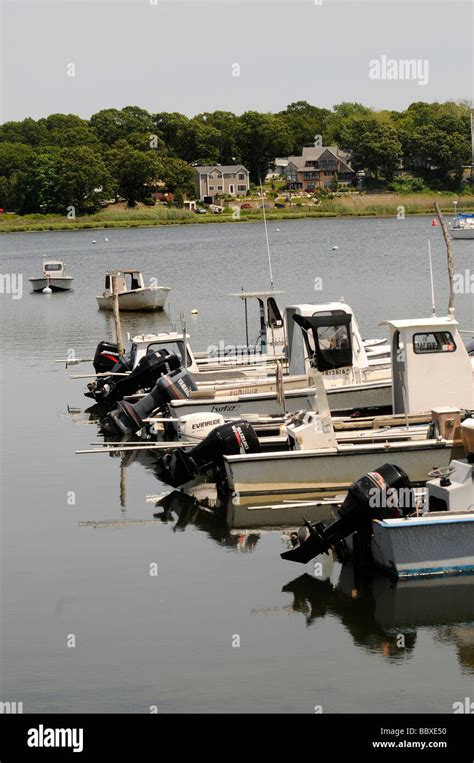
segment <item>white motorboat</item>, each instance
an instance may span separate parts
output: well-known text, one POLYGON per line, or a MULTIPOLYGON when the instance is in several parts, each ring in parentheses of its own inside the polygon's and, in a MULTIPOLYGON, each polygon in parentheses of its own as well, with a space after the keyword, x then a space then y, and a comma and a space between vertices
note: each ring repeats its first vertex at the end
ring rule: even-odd
POLYGON ((453 219, 450 229, 451 235, 453 239, 474 239, 474 213, 458 213, 453 219))
POLYGON ((153 284, 146 286, 141 271, 137 270, 107 271, 105 279, 105 291, 96 297, 99 309, 104 310, 113 310, 113 298, 114 280, 117 284, 119 311, 139 311, 143 312, 163 310, 169 291, 170 287, 153 284))
POLYGON ((460 425, 465 458, 453 459, 448 468, 432 472, 426 484, 426 491, 422 507, 413 503, 412 485, 399 465, 387 464, 368 473, 352 485, 344 502, 336 512, 337 519, 326 526, 306 524, 299 532, 300 544, 281 555, 287 560, 305 563, 332 547, 341 549, 346 542, 357 560, 371 558, 376 564, 399 578, 419 576, 446 575, 474 572, 474 419, 470 418, 460 425))
POLYGON ((70 291, 74 278, 66 274, 66 270, 64 262, 57 260, 44 260, 43 265, 43 272, 42 276, 29 278, 33 291, 38 292, 48 288, 52 291, 70 291))
MULTIPOLYGON (((422 484, 428 473, 434 466, 447 467, 451 458, 454 433, 423 441, 410 439, 405 441, 401 439, 384 443, 343 444, 337 442, 321 375, 315 371, 316 398, 315 402, 318 412, 307 413, 301 424, 287 426, 291 449, 283 452, 254 452, 223 456, 228 489, 241 498, 284 494, 309 493, 325 496, 347 490, 358 474, 368 472, 376 459, 389 459, 410 473, 415 483, 422 484)), ((457 329, 458 324, 452 317, 405 321, 391 321, 393 382, 392 389, 393 413, 401 414, 419 413, 434 409, 441 405, 469 411, 474 409, 472 360, 468 355, 457 329)))

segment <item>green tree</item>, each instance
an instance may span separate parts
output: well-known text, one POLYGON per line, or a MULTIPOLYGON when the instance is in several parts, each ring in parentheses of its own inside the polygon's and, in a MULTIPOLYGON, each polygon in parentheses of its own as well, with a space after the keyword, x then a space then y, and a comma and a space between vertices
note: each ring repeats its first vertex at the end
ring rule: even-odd
POLYGON ((183 115, 176 113, 160 113, 155 116, 157 130, 172 153, 177 157, 189 163, 206 164, 219 162, 221 136, 219 130, 200 117, 189 119, 183 115))
POLYGON ((203 122, 208 126, 214 129, 219 133, 218 144, 218 154, 217 159, 218 163, 225 165, 232 165, 240 162, 238 142, 239 124, 239 118, 231 112, 223 111, 216 111, 212 112, 206 112, 196 116, 194 120, 203 122))
POLYGON ((133 207, 138 202, 147 197, 149 187, 160 180, 158 158, 151 152, 143 152, 133 148, 124 141, 119 141, 116 147, 109 152, 108 157, 109 165, 117 193, 126 199, 128 206, 133 207))
POLYGON ((22 121, 12 122, 14 121, 7 122, 0 126, 0 141, 6 141, 12 143, 24 143, 34 147, 44 143, 47 135, 47 130, 43 123, 38 122, 30 118, 27 118, 22 121))
POLYGON ((300 155, 304 146, 313 144, 315 135, 320 134, 325 138, 325 128, 326 122, 330 114, 329 110, 316 107, 311 105, 305 101, 297 101, 287 106, 286 110, 279 113, 279 115, 291 133, 292 140, 291 155, 300 155))
POLYGON ((284 156, 288 154, 292 146, 291 134, 281 117, 270 114, 263 114, 252 111, 244 113, 240 118, 239 147, 242 162, 250 172, 251 181, 257 183, 264 179, 275 158, 279 156, 284 156))
POLYGON ((112 180, 101 156, 89 146, 79 146, 66 149, 62 149, 58 155, 57 166, 57 206, 62 212, 73 205, 77 214, 94 211, 99 207, 100 199, 110 194, 112 186, 112 180))
POLYGON ((172 157, 164 157, 157 160, 157 173, 160 179, 165 185, 167 191, 174 193, 178 191, 182 194, 185 193, 190 196, 194 196, 195 191, 194 184, 194 171, 187 163, 180 159, 172 157))
POLYGON ((90 118, 90 125, 101 142, 107 146, 111 146, 119 140, 124 139, 132 133, 140 132, 149 134, 151 136, 155 131, 155 126, 151 115, 145 110, 135 106, 129 106, 120 110, 111 108, 99 111, 90 118))
POLYGON ((431 177, 446 182, 451 174, 459 183, 462 173, 462 165, 470 162, 471 150, 470 127, 470 111, 466 106, 449 102, 444 104, 413 103, 402 115, 396 125, 403 147, 405 166, 417 171, 427 178, 431 177))
POLYGON ((0 175, 9 178, 14 171, 26 169, 33 159, 35 155, 34 149, 23 143, 12 143, 4 141, 0 143, 0 175))
POLYGON ((340 143, 341 147, 352 151, 355 166, 366 170, 377 179, 381 173, 386 179, 391 179, 395 171, 400 165, 402 154, 402 145, 393 126, 379 121, 373 116, 355 116, 350 118, 344 123, 340 136, 340 143))

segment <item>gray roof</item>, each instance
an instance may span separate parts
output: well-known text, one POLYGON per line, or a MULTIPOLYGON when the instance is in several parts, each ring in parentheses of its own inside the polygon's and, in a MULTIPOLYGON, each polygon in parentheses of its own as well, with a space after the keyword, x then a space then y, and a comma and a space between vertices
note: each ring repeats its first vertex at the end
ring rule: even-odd
POLYGON ((313 146, 305 146, 301 156, 291 156, 287 159, 298 169, 302 169, 306 167, 306 161, 318 161, 324 153, 328 151, 339 161, 346 166, 349 171, 353 171, 349 164, 350 158, 350 153, 341 150, 336 146, 317 147, 313 146))
POLYGON ((222 173, 234 173, 239 170, 248 171, 243 165, 212 165, 196 166, 195 169, 199 174, 208 174, 211 170, 216 170, 222 173))

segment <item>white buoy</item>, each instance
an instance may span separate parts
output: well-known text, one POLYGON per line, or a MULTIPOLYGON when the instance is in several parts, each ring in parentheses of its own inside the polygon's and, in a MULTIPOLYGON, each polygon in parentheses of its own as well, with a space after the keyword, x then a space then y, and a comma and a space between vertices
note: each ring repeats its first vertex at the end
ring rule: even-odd
POLYGON ((277 230, 275 231, 280 232, 280 229, 278 228, 275 229, 277 230))
POLYGON ((336 245, 335 244, 332 248, 333 251, 338 250, 339 247, 336 245))
POLYGON ((104 241, 105 240, 107 243, 109 241, 108 237, 105 237, 104 241))
POLYGON ((191 310, 191 314, 193 315, 197 315, 198 314, 198 310, 195 308, 191 310))
POLYGON ((92 240, 92 244, 96 244, 98 242, 96 240, 92 240))
POLYGON ((43 294, 52 294, 52 289, 50 287, 46 286, 42 291, 43 294))

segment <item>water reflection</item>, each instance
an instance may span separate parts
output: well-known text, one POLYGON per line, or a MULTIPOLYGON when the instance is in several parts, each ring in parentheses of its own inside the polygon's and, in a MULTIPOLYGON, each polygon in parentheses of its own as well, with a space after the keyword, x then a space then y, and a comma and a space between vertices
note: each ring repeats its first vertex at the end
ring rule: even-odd
POLYGON ((375 573, 361 573, 350 563, 346 562, 342 567, 336 585, 328 578, 317 578, 305 573, 284 586, 282 591, 293 595, 292 610, 303 615, 309 628, 328 616, 336 616, 352 638, 355 645, 370 653, 375 653, 394 661, 403 660, 411 656, 415 648, 418 632, 425 628, 435 629, 438 642, 454 644, 460 666, 466 672, 474 675, 474 576, 458 576, 440 579, 432 578, 395 581, 386 575, 375 573))

